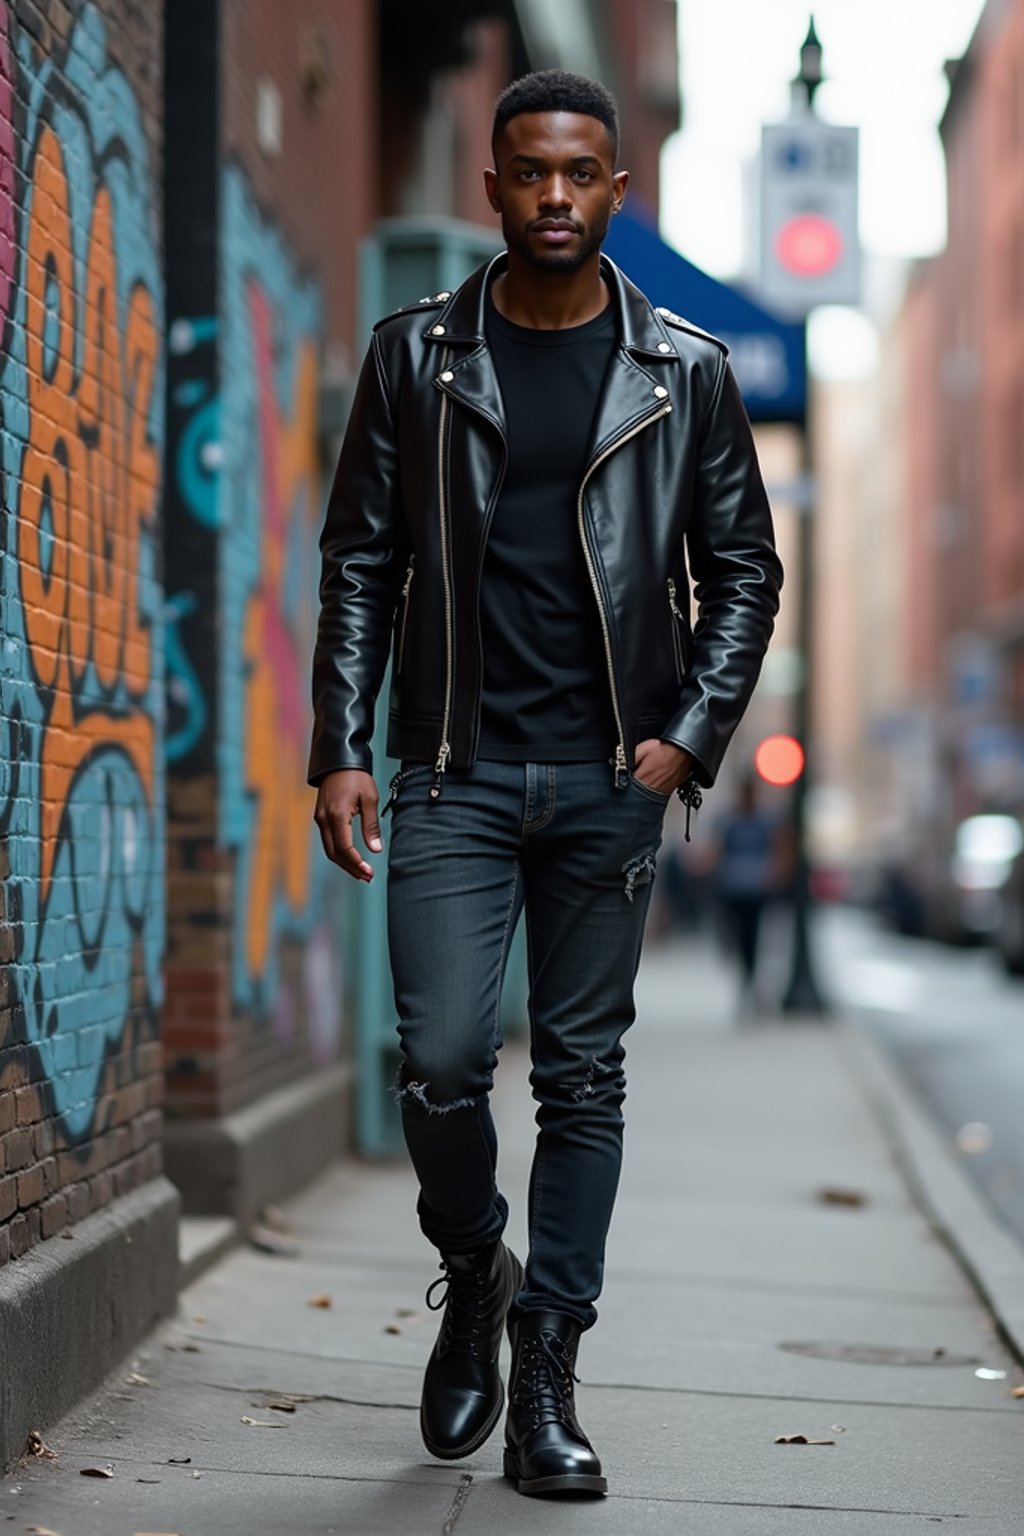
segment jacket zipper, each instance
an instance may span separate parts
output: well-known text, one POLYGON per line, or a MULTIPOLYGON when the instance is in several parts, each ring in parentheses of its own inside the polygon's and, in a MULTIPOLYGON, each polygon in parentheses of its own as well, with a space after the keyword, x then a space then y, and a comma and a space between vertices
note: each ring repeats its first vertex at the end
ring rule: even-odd
POLYGON ((397 658, 397 672, 401 674, 403 663, 411 586, 413 581, 415 556, 412 555, 408 566, 401 595, 404 604, 399 639, 397 658))
POLYGON ((677 604, 676 595, 676 585, 674 579, 670 577, 667 582, 672 629, 673 650, 678 681, 683 682, 685 670, 681 638, 678 625, 682 622, 683 616, 677 604))
MULTIPOLYGON (((453 678, 453 655, 454 645, 452 611, 451 573, 449 568, 448 525, 445 467, 446 436, 450 404, 447 392, 443 392, 440 409, 438 440, 438 481, 442 579, 444 596, 446 655, 445 699, 440 743, 435 765, 435 776, 430 791, 430 798, 435 801, 440 798, 443 786, 443 778, 451 752, 449 741, 453 678)), ((448 368, 451 355, 450 349, 446 349, 442 362, 441 373, 448 368)))
POLYGON ((615 674, 608 619, 586 530, 584 503, 585 489, 591 475, 612 453, 656 420, 670 413, 673 407, 669 403, 641 420, 629 431, 610 444, 591 464, 586 471, 580 486, 577 504, 578 526, 585 559, 600 618, 613 710, 618 738, 615 754, 614 784, 617 789, 627 788, 629 774, 624 729, 615 674))

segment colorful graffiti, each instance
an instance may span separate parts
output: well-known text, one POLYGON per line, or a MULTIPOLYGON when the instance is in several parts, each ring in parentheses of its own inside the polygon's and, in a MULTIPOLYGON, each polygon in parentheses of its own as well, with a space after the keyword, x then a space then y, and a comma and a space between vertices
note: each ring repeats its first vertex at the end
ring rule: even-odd
POLYGON ((161 995, 163 928, 160 731, 162 676, 157 546, 163 422, 162 293, 148 146, 130 81, 107 61, 104 22, 93 6, 84 6, 62 57, 35 63, 30 38, 18 38, 19 100, 25 105, 16 140, 21 176, 10 308, 0 383, 5 422, 0 446, 7 504, 4 557, 14 575, 0 594, 0 717, 10 739, 2 825, 20 922, 18 953, 12 971, 24 1011, 26 1038, 41 1060, 54 1110, 69 1141, 85 1139, 92 1125, 104 1061, 133 1017, 152 1026, 161 995))
POLYGON ((7 312, 10 289, 13 273, 15 249, 15 212, 14 208, 15 180, 13 122, 13 94, 7 30, 8 20, 7 5, 0 5, 0 333, 7 312))
POLYGON ((217 600, 211 567, 215 557, 211 536, 217 525, 220 464, 219 411, 215 381, 218 326, 215 316, 178 317, 169 328, 168 343, 169 432, 167 452, 173 463, 172 491, 168 499, 168 517, 175 529, 175 548, 168 549, 167 578, 171 590, 165 603, 167 696, 166 758, 175 765, 192 758, 192 767, 203 766, 201 751, 206 745, 212 716, 204 664, 210 653, 202 628, 217 600), (175 584, 183 578, 191 584, 182 588, 175 584))
POLYGON ((315 629, 317 542, 321 514, 316 415, 321 301, 316 283, 302 276, 280 232, 260 214, 241 169, 228 165, 222 181, 222 328, 220 421, 223 462, 218 517, 224 637, 221 653, 219 763, 222 840, 237 852, 233 990, 236 1002, 286 1017, 277 984, 277 945, 287 935, 308 941, 322 912, 323 860, 314 860, 311 792, 304 783, 309 724, 308 669, 315 629))

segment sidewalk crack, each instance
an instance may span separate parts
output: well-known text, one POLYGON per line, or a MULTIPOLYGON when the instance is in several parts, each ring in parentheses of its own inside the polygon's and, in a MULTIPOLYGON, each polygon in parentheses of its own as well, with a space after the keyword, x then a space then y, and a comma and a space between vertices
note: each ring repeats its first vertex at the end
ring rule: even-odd
POLYGON ((473 1480, 472 1474, 463 1473, 460 1478, 460 1482, 454 1496, 441 1531, 441 1536, 453 1536, 456 1524, 467 1503, 473 1480))

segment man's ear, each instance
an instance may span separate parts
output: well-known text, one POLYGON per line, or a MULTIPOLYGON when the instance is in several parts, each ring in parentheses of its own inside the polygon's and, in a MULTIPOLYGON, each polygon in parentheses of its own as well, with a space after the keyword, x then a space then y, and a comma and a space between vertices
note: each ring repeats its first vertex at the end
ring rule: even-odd
POLYGON ((486 168, 483 172, 486 196, 493 211, 500 214, 502 209, 499 187, 498 173, 492 168, 486 168))

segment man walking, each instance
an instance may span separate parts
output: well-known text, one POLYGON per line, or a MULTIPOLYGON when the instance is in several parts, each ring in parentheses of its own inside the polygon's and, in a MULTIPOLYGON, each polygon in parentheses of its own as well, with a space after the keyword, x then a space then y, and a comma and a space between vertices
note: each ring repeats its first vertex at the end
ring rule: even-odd
POLYGON ((429 1451, 443 1459, 469 1455, 493 1432, 505 1402, 497 1355, 506 1323, 513 1343, 504 1469, 522 1493, 606 1492, 600 1461, 576 1418, 572 1387, 579 1334, 593 1324, 621 1159, 624 1033, 634 1018, 633 988, 665 807, 676 790, 690 806, 712 781, 753 688, 772 628, 781 574, 748 423, 721 344, 665 310, 656 310, 600 252, 610 218, 622 205, 629 176, 619 170, 616 102, 601 85, 558 70, 519 79, 498 100, 486 189, 508 249, 451 293, 441 293, 378 323, 363 369, 325 519, 310 781, 318 785, 316 816, 327 855, 358 880, 374 876, 351 831, 357 816, 368 855, 382 850, 370 751, 375 702, 391 652, 388 751, 403 762, 390 796, 389 941, 403 1061, 396 1092, 418 1184, 421 1229, 442 1255, 445 1315, 424 1381, 420 1426, 429 1451), (511 934, 526 909, 533 1092, 538 1104, 525 1271, 502 1241, 508 1207, 496 1184, 497 1140, 488 1100, 499 1044, 499 995, 511 934), (688 615, 691 578, 699 617, 691 632, 688 615))

